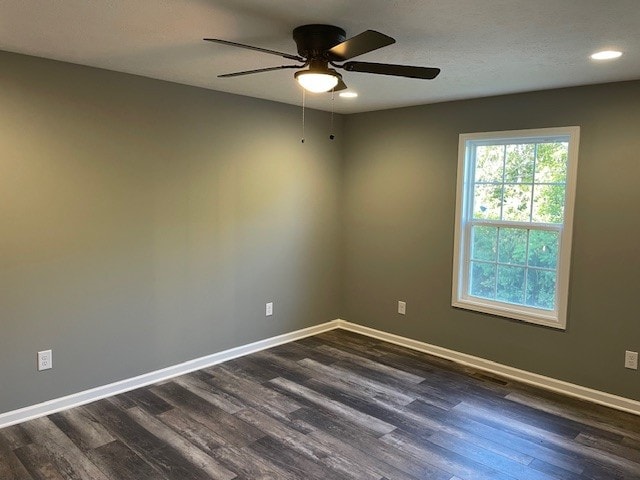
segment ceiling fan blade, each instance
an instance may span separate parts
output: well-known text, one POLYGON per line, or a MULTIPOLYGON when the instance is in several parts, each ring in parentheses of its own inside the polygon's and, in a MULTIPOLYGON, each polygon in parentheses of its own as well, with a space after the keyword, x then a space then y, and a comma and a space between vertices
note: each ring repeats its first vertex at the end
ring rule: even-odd
POLYGON ((283 69, 299 69, 304 67, 304 65, 286 65, 282 66, 269 67, 260 69, 249 70, 219 75, 218 74, 218 78, 227 78, 240 76, 258 73, 273 71, 283 69))
POLYGON ((387 75, 422 79, 434 79, 440 72, 439 68, 412 66, 387 64, 364 62, 348 62, 342 65, 345 70, 350 71, 368 73, 387 75))
POLYGON ((225 40, 212 38, 204 38, 203 40, 211 42, 216 43, 252 50, 260 52, 279 56, 288 59, 303 62, 306 60, 298 56, 273 50, 243 44, 225 40))
POLYGON ((372 30, 367 30, 333 47, 327 51, 330 61, 344 61, 369 52, 395 43, 395 39, 379 32, 372 30))

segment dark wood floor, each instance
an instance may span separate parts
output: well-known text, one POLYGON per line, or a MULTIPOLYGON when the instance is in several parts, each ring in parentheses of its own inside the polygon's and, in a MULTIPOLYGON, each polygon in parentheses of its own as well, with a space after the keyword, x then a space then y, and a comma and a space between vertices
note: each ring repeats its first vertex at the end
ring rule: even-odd
POLYGON ((332 331, 235 360, 156 385, 0 430, 0 480, 120 479, 153 480, 256 479, 458 480, 547 479, 640 479, 640 418, 495 378, 440 359, 344 331, 332 331))

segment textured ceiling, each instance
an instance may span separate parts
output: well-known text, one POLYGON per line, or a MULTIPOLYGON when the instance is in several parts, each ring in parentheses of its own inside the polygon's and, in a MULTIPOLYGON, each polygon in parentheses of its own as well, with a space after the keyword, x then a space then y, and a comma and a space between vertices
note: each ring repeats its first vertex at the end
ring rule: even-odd
MULTIPOLYGON (((118 71, 293 104, 301 104, 301 91, 293 79, 293 70, 284 70, 229 79, 217 79, 218 74, 285 64, 289 61, 278 57, 202 41, 202 37, 215 37, 296 54, 291 32, 295 26, 312 23, 334 24, 346 29, 348 38, 370 28, 395 37, 398 43, 356 58, 356 60, 441 67, 441 76, 431 81, 408 79, 349 72, 343 75, 350 89, 359 92, 357 100, 335 98, 335 111, 349 113, 499 94, 623 80, 640 79, 640 0, 235 0, 0 0, 0 49, 118 71), (624 56, 615 62, 597 63, 587 58, 591 52, 606 48, 622 49, 624 56)), ((307 95, 307 106, 331 110, 331 94, 307 95)))

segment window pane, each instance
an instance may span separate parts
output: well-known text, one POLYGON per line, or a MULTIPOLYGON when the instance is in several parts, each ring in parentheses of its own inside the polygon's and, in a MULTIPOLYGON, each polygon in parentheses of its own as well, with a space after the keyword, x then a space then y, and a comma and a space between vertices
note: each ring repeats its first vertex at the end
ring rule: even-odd
POLYGON ((492 145, 490 146, 480 146, 476 147, 475 178, 475 182, 503 182, 504 145, 492 145))
POLYGON ((474 192, 474 197, 473 218, 478 219, 487 219, 496 220, 500 219, 502 198, 502 186, 498 185, 475 185, 474 192))
POLYGON ((506 146, 505 177, 505 182, 510 183, 533 183, 535 144, 531 143, 529 144, 515 144, 506 146))
POLYGON ((555 308, 556 273, 551 271, 532 269, 528 269, 527 274, 527 295, 526 304, 529 306, 551 310, 555 308))
POLYGON ((532 221, 537 222, 559 224, 563 222, 564 218, 565 187, 562 185, 535 185, 533 205, 532 221))
POLYGON ((531 217, 532 186, 528 185, 505 185, 504 190, 504 201, 502 219, 509 221, 520 221, 529 222, 531 217))
POLYGON ((471 262, 470 289, 470 294, 474 296, 493 299, 495 296, 496 266, 495 264, 475 262, 471 262))
POLYGON ((497 284, 496 299, 502 301, 518 304, 524 304, 524 291, 525 267, 518 267, 502 265, 498 265, 497 272, 497 284))
POLYGON ((531 230, 529 234, 528 266, 556 269, 557 267, 558 258, 559 236, 557 232, 535 230, 531 230))
POLYGON ((521 229, 499 228, 499 255, 498 262, 503 263, 525 265, 526 261, 527 241, 527 230, 521 229))
POLYGON ((537 153, 535 175, 535 181, 538 183, 566 183, 566 174, 568 151, 568 143, 564 142, 557 142, 555 143, 541 143, 537 145, 537 153))
POLYGON ((482 260, 495 262, 496 258, 497 242, 497 235, 498 229, 494 227, 474 226, 472 230, 472 251, 471 258, 474 260, 482 260))

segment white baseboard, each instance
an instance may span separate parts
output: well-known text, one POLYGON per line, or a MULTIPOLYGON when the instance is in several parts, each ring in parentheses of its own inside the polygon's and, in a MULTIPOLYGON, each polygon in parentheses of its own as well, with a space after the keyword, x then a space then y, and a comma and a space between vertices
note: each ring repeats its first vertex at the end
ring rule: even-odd
POLYGON ((640 416, 640 401, 619 396, 537 374, 474 356, 389 333, 342 320, 337 320, 337 328, 343 329, 443 358, 500 376, 583 400, 631 413, 640 416))
POLYGON ((272 347, 338 328, 354 332, 443 358, 511 379, 549 390, 634 414, 640 415, 640 402, 519 369, 463 353, 338 319, 329 322, 262 340, 192 360, 176 365, 113 383, 16 410, 0 414, 0 428, 5 427, 89 403, 104 398, 129 391, 215 365, 239 357, 272 347))
POLYGON ((104 398, 122 393, 215 365, 242 356, 337 328, 340 323, 337 319, 326 323, 273 337, 223 351, 145 374, 73 394, 16 410, 0 414, 0 428, 5 427, 89 403, 104 398))

